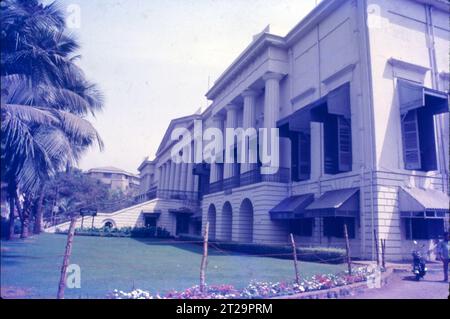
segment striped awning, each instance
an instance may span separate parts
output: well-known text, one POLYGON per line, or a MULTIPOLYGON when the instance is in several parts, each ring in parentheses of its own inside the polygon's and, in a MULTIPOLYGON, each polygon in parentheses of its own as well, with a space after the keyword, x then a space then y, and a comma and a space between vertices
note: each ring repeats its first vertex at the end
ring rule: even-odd
POLYGON ((272 220, 286 220, 302 218, 303 216, 305 207, 314 201, 314 194, 305 194, 303 195, 292 196, 283 200, 273 208, 269 212, 272 220))
POLYGON ((399 205, 402 218, 444 218, 449 212, 450 199, 448 195, 440 191, 431 189, 411 188, 402 187, 399 191, 399 205))
POLYGON ((311 204, 305 209, 306 213, 305 214, 306 217, 358 217, 360 209, 359 206, 359 188, 351 188, 349 189, 343 189, 331 191, 325 193, 311 204))

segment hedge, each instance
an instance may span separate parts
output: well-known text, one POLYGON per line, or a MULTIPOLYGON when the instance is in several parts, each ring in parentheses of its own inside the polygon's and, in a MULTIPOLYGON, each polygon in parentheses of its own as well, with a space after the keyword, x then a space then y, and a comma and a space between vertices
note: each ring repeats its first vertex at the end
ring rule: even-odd
MULTIPOLYGON (((253 255, 265 255, 269 257, 274 257, 284 259, 293 259, 292 253, 293 251, 291 245, 269 245, 250 243, 227 242, 217 241, 212 241, 215 247, 224 250, 253 255)), ((304 261, 324 263, 337 264, 345 262, 346 254, 345 249, 334 247, 324 247, 320 246, 312 247, 301 247, 297 247, 297 254, 298 260, 304 261)), ((193 241, 199 241, 202 237, 189 235, 182 235, 178 238, 182 240, 193 241)))
MULTIPOLYGON (((114 237, 122 237, 145 238, 167 238, 171 237, 169 232, 165 229, 160 227, 131 227, 113 228, 111 229, 106 227, 104 228, 97 228, 77 228, 75 231, 75 235, 82 236, 114 237)), ((61 234, 67 234, 67 231, 62 231, 56 228, 56 233, 61 234)))

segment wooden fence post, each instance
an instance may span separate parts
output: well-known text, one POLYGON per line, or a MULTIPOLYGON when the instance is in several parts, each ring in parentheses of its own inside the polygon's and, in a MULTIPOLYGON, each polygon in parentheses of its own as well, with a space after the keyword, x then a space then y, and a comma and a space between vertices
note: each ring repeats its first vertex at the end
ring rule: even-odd
POLYGON ((58 288, 57 299, 64 299, 64 295, 66 284, 66 273, 69 262, 70 257, 71 255, 73 239, 75 231, 76 222, 77 220, 75 216, 72 216, 68 232, 65 253, 63 259, 63 263, 61 269, 60 279, 58 288))
POLYGON ((382 268, 384 269, 386 268, 385 259, 386 243, 386 239, 381 239, 381 246, 382 268))
POLYGON ((350 276, 352 274, 351 265, 350 249, 348 233, 347 226, 347 224, 344 224, 344 233, 346 245, 346 252, 347 258, 348 270, 350 276))
POLYGON ((203 254, 201 263, 200 274, 200 290, 203 294, 205 287, 205 272, 207 264, 208 246, 209 226, 209 222, 206 223, 204 238, 203 245, 203 254))
POLYGON ((376 229, 373 230, 374 234, 375 250, 377 265, 378 266, 380 265, 379 254, 379 250, 378 239, 376 229))
POLYGON ((296 282, 299 286, 300 283, 298 267, 298 263, 297 254, 296 246, 293 234, 291 232, 290 237, 290 238, 293 250, 294 264, 296 280, 296 282))

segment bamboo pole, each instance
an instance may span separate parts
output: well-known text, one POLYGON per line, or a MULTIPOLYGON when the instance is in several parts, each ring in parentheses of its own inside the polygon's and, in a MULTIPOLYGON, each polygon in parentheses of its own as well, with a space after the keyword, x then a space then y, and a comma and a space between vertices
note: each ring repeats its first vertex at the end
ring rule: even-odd
POLYGON ((347 224, 344 224, 344 233, 346 245, 346 252, 347 258, 348 270, 350 276, 352 274, 351 265, 350 249, 348 233, 347 226, 347 224))
POLYGON ((205 285, 205 272, 207 264, 208 246, 209 226, 209 222, 206 223, 204 238, 203 247, 203 254, 201 263, 200 274, 200 291, 204 293, 205 285))
POLYGON ((376 229, 373 230, 374 234, 375 248, 375 252, 376 256, 377 266, 381 265, 380 264, 379 255, 379 250, 378 239, 376 229))
POLYGON ((381 239, 381 247, 382 267, 384 270, 386 266, 385 261, 386 242, 386 239, 381 239))
POLYGON ((298 268, 298 264, 297 255, 296 246, 293 234, 291 232, 290 237, 290 238, 293 250, 294 264, 296 280, 297 285, 298 284, 300 284, 300 282, 298 268))
POLYGON ((74 215, 71 219, 71 220, 67 237, 67 240, 65 252, 61 269, 61 272, 59 284, 58 288, 57 299, 64 299, 64 295, 66 284, 66 273, 69 262, 70 257, 71 255, 73 239, 75 230, 76 222, 76 218, 74 215))

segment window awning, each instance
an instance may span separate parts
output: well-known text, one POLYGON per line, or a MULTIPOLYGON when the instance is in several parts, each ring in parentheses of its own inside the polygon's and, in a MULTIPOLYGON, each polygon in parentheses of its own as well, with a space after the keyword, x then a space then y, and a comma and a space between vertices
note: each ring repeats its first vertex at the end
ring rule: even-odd
POLYGON ((412 110, 426 106, 432 108, 434 114, 444 113, 449 111, 448 97, 447 93, 434 90, 427 88, 415 83, 409 81, 403 80, 398 80, 397 84, 398 88, 399 101, 400 105, 400 111, 402 115, 403 115, 412 110))
POLYGON ((143 210, 142 213, 145 218, 159 218, 160 214, 161 216, 161 211, 159 210, 151 211, 147 211, 143 210))
POLYGON ((269 211, 272 220, 284 220, 297 219, 303 217, 305 207, 312 203, 314 200, 314 194, 305 194, 303 195, 292 196, 285 199, 269 211))
POLYGON ((352 188, 348 189, 344 189, 331 191, 325 193, 306 208, 305 217, 358 217, 360 208, 359 205, 359 188, 352 188))
POLYGON ((402 187, 399 192, 399 205, 402 218, 444 218, 449 212, 450 199, 448 195, 439 191, 430 189, 410 188, 404 188, 402 187))
POLYGON ((291 131, 304 132, 310 130, 310 121, 324 121, 320 115, 322 113, 327 113, 336 115, 340 115, 348 119, 351 117, 350 102, 350 83, 347 83, 331 91, 325 96, 317 100, 312 103, 301 108, 289 116, 282 119, 277 122, 277 127, 281 130, 280 135, 283 137, 288 137, 288 132, 291 131), (311 112, 316 111, 318 107, 321 107, 319 112, 311 112))

